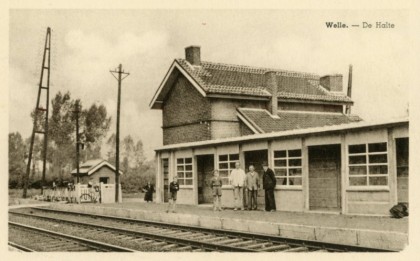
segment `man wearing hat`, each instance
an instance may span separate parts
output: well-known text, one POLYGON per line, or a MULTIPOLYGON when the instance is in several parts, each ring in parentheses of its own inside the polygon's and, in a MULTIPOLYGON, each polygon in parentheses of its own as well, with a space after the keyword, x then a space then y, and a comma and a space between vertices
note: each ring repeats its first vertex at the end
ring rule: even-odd
POLYGON ((263 162, 263 167, 264 171, 263 178, 263 188, 265 191, 265 211, 269 211, 274 212, 276 209, 276 207, 274 195, 274 189, 276 185, 276 179, 273 170, 270 169, 267 162, 263 162))

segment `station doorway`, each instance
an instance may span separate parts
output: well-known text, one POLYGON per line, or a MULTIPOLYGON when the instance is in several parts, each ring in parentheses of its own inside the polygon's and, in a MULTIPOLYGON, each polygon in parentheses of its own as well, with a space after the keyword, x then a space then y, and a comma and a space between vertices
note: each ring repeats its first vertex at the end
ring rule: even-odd
MULTIPOLYGON (((260 179, 260 188, 262 188, 262 180, 264 172, 264 170, 262 166, 263 162, 268 162, 268 150, 257 150, 255 151, 246 151, 244 152, 245 164, 245 173, 249 173, 249 166, 252 165, 254 166, 255 170, 258 174, 260 179)), ((265 204, 264 191, 262 190, 261 189, 257 195, 257 206, 259 210, 264 209, 265 204)), ((244 194, 244 204, 246 205, 248 204, 247 200, 247 196, 248 195, 244 194)))
POLYGON ((214 155, 202 155, 196 156, 197 167, 198 187, 198 204, 206 204, 213 203, 213 197, 212 192, 211 185, 210 181, 213 176, 214 166, 214 155))
POLYGON ((335 211, 341 211, 341 144, 336 145, 330 145, 314 146, 308 147, 309 159, 309 209, 312 210, 335 211))
POLYGON ((255 170, 260 176, 261 179, 263 174, 263 169, 262 165, 264 161, 268 163, 268 150, 258 150, 256 151, 248 151, 244 152, 245 160, 245 172, 246 174, 249 170, 249 166, 252 165, 254 166, 255 170))

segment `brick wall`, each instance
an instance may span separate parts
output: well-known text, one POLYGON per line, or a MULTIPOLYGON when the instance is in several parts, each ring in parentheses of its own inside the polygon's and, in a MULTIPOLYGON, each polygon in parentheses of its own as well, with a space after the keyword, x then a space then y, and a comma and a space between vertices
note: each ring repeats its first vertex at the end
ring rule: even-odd
POLYGON ((200 124, 200 122, 209 121, 211 116, 210 102, 204 97, 195 88, 185 77, 181 75, 175 84, 164 103, 163 112, 163 141, 164 145, 177 143, 197 141, 210 139, 210 131, 206 124, 200 124))
POLYGON ((193 123, 210 119, 211 114, 210 103, 207 98, 203 97, 182 74, 178 79, 168 96, 164 102, 163 113, 163 128, 186 124, 187 123, 193 123))
POLYGON ((237 137, 242 135, 241 127, 240 126, 240 122, 237 116, 237 108, 243 107, 248 108, 256 108, 265 109, 266 107, 267 101, 236 100, 230 99, 212 99, 211 104, 212 113, 211 136, 212 139, 226 138, 229 137, 237 137))
POLYGON ((168 128, 163 128, 163 144, 166 145, 180 143, 207 140, 211 139, 210 131, 208 126, 206 124, 202 124, 196 123, 197 124, 192 124, 174 127, 168 128))

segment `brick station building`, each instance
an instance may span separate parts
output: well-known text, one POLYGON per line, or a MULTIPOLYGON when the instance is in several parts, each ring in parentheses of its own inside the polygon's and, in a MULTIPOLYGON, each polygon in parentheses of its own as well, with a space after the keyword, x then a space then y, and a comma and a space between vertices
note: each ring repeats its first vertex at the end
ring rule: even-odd
MULTIPOLYGON (((163 146, 156 149, 157 170, 156 193, 158 202, 167 202, 168 185, 174 175, 178 176, 180 187, 178 202, 185 204, 208 204, 213 200, 209 183, 214 169, 218 169, 224 183, 222 201, 225 207, 233 207, 233 190, 228 184, 228 176, 237 160, 246 171, 252 163, 262 178, 262 162, 266 160, 278 179, 275 193, 277 210, 294 211, 331 211, 346 214, 386 214, 393 205, 399 202, 408 203, 408 119, 403 119, 378 122, 365 122, 357 116, 344 113, 345 108, 353 105, 353 101, 343 92, 343 75, 328 75, 321 77, 314 74, 201 61, 200 46, 190 46, 185 49, 186 59, 175 59, 156 92, 150 104, 150 108, 163 110, 163 146)), ((264 204, 263 197, 259 197, 259 205, 264 204)))

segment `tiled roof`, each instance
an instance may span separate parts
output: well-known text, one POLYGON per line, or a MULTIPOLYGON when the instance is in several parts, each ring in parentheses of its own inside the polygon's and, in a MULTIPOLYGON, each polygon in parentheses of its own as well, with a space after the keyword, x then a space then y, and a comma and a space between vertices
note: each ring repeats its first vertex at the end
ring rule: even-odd
POLYGON ((339 102, 352 103, 351 99, 344 95, 330 92, 320 85, 320 76, 313 74, 274 69, 216 63, 202 61, 200 66, 193 66, 184 59, 176 59, 176 61, 203 89, 206 93, 215 94, 238 94, 267 97, 271 96, 271 90, 265 88, 265 80, 264 73, 271 71, 276 71, 278 87, 278 97, 286 99, 298 99, 318 101, 339 102))
POLYGON ((259 109, 255 109, 239 108, 238 111, 246 120, 249 123, 255 128, 265 133, 281 131, 301 129, 337 125, 360 121, 362 120, 357 116, 348 116, 344 114, 334 113, 294 112, 290 112, 282 111, 278 112, 278 117, 273 117, 267 110, 259 109))
MULTIPOLYGON (((95 171, 103 166, 107 166, 113 170, 115 171, 115 167, 112 165, 107 161, 103 159, 91 159, 93 160, 89 160, 83 163, 79 166, 79 174, 82 175, 89 175, 95 172, 97 172, 95 171)), ((71 174, 77 174, 77 169, 73 169, 75 170, 72 170, 71 174)), ((119 170, 120 174, 122 174, 121 170, 120 172, 119 170)))

